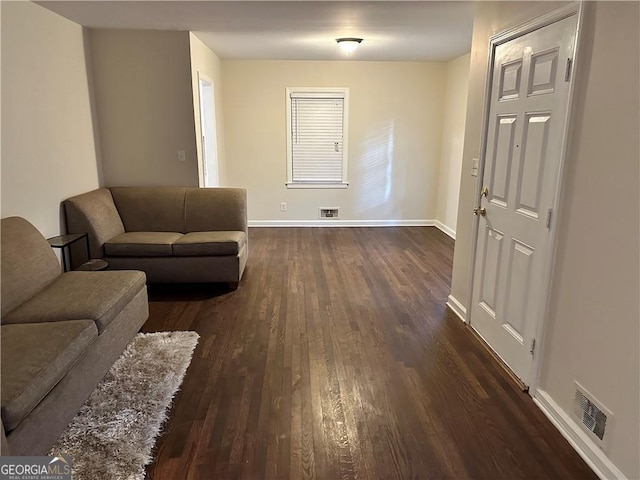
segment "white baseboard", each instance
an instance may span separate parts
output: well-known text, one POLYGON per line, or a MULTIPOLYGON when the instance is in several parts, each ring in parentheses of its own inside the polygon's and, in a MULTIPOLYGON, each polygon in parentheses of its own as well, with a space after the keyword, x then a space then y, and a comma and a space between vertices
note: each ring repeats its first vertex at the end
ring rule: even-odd
POLYGON ((248 220, 248 227, 379 227, 402 226, 435 226, 435 220, 351 220, 331 219, 315 220, 248 220))
POLYGON ((437 220, 435 222, 435 226, 444 233, 448 235, 450 237, 455 240, 456 238, 456 232, 452 229, 441 222, 437 220))
POLYGON ((600 478, 604 480, 628 480, 625 476, 613 463, 605 454, 587 435, 578 425, 552 398, 548 393, 538 388, 533 397, 534 402, 538 406, 576 451, 600 478))
POLYGON ((466 316, 467 310, 453 295, 449 295, 446 305, 466 324, 466 316))

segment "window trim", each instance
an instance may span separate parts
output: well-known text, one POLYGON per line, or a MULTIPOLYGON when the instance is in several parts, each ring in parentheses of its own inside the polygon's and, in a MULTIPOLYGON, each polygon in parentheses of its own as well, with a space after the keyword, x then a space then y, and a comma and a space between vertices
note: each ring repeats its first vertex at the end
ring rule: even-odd
POLYGON ((349 184, 347 180, 348 164, 348 135, 349 113, 349 87, 286 87, 286 134, 287 176, 286 187, 292 189, 343 189, 347 188, 349 184), (291 94, 307 93, 311 95, 317 94, 334 93, 338 93, 344 98, 343 109, 343 132, 342 148, 343 152, 342 161, 342 182, 293 182, 292 130, 291 125, 292 117, 291 94))

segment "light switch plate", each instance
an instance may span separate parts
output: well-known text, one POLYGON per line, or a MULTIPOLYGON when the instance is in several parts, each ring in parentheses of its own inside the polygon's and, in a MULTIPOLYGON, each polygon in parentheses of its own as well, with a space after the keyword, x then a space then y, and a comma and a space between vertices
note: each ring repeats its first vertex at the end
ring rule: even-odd
POLYGON ((472 158, 472 166, 471 175, 475 177, 477 177, 478 176, 479 160, 478 158, 472 158))

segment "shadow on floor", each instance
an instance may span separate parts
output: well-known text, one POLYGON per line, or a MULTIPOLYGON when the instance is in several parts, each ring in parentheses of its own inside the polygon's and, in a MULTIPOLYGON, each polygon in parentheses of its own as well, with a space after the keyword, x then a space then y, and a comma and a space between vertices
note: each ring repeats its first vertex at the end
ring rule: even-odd
POLYGON ((185 284, 150 284, 147 286, 148 290, 149 300, 155 302, 195 301, 202 301, 222 296, 235 291, 226 283, 187 283, 185 284))

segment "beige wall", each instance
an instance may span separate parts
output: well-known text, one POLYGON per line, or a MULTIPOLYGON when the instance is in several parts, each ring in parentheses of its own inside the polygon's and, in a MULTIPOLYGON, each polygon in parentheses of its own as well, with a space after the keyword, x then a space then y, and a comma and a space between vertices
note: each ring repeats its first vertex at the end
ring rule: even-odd
MULTIPOLYGON (((639 122, 638 73, 639 44, 638 31, 639 7, 638 3, 586 2, 587 14, 582 38, 580 66, 577 72, 573 131, 568 150, 562 206, 559 218, 557 258, 552 283, 551 305, 546 325, 540 386, 570 417, 573 398, 573 380, 577 381, 614 413, 615 419, 608 433, 611 437, 607 456, 630 479, 640 478, 638 455, 640 450, 639 385, 640 373, 639 342, 640 336, 638 294, 639 290, 639 156, 638 140, 639 122)), ((480 142, 488 41, 490 35, 559 6, 544 2, 501 4, 480 2, 477 7, 472 44, 469 92, 452 288, 452 295, 464 305, 467 301, 471 236, 471 215, 476 187, 475 179, 469 175, 472 157, 478 156, 480 142)))
POLYGON ((470 54, 466 54, 446 64, 446 90, 444 99, 443 124, 443 130, 439 171, 439 179, 437 209, 436 217, 442 228, 455 237, 461 169, 462 165, 468 89, 470 54))
POLYGON ((148 185, 198 185, 196 143, 191 76, 189 32, 92 29, 90 34, 98 118, 105 184, 109 186, 148 185), (185 150, 186 162, 178 161, 178 150, 185 150))
POLYGON ((573 133, 569 146, 563 204, 559 221, 557 259, 552 287, 553 291, 547 326, 541 386, 567 412, 571 412, 574 390, 573 381, 577 380, 614 414, 608 456, 629 479, 640 479, 640 309, 639 305, 640 231, 640 150, 638 142, 640 127, 639 61, 640 57, 640 3, 599 2, 588 5, 580 62, 577 73, 573 133), (625 54, 611 54, 620 48, 625 54))
POLYGON ((2 182, 1 211, 2 217, 17 215, 29 220, 47 237, 59 234, 61 230, 60 203, 66 198, 98 187, 100 174, 97 160, 82 27, 31 2, 1 2, 1 66, 2 74, 1 109, 2 121, 1 172, 2 182))
POLYGON ((435 219, 437 203, 438 165, 440 159, 445 71, 445 63, 358 62, 251 61, 223 60, 223 87, 227 176, 228 184, 246 187, 249 191, 249 219, 253 221, 291 221, 318 220, 318 207, 341 207, 341 219, 350 221, 411 220, 435 219), (344 190, 286 189, 286 177, 285 87, 350 87, 348 188, 344 190), (280 202, 287 202, 288 212, 279 212, 280 202))
MULTIPOLYGON (((224 139, 224 118, 222 106, 222 84, 221 61, 198 37, 191 33, 189 34, 190 42, 191 71, 195 121, 196 140, 201 138, 200 110, 199 86, 198 73, 202 74, 209 80, 213 82, 216 125, 217 156, 219 177, 221 186, 226 185, 226 171, 224 139)), ((202 142, 196 141, 198 168, 198 178, 202 180, 202 142)))

